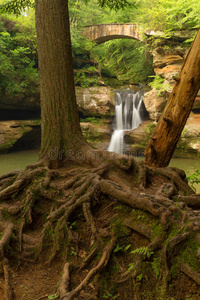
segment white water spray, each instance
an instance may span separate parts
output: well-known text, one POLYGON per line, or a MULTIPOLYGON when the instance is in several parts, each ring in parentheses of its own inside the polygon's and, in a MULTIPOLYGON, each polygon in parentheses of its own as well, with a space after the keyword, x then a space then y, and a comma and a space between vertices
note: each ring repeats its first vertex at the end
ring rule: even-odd
POLYGON ((113 152, 119 153, 123 153, 124 151, 125 144, 124 143, 124 131, 130 130, 136 128, 143 122, 141 114, 141 109, 142 101, 143 97, 140 92, 134 93, 132 92, 134 91, 122 91, 116 93, 115 117, 115 122, 113 134, 112 134, 110 143, 107 150, 113 152))

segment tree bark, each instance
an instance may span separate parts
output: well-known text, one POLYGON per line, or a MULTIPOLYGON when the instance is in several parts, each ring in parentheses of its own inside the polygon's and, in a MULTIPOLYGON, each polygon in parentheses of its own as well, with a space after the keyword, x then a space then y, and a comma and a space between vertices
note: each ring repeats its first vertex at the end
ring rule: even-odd
POLYGON ((145 153, 145 163, 149 166, 164 167, 168 165, 173 154, 177 143, 181 135, 181 133, 185 125, 192 108, 195 99, 199 89, 200 89, 200 28, 185 60, 175 85, 163 112, 162 116, 161 116, 150 140, 146 148, 145 153))
POLYGON ((68 0, 36 0, 36 24, 38 49, 39 69, 41 100, 41 118, 42 140, 41 145, 40 160, 47 160, 53 163, 61 161, 73 152, 78 151, 81 147, 86 144, 81 132, 77 107, 76 103, 73 68, 69 21, 68 4, 68 0))

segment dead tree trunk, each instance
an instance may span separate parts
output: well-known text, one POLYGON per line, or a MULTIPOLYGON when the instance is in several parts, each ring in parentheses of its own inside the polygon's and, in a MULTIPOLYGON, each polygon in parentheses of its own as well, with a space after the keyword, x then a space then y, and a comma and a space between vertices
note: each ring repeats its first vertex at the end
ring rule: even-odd
POLYGON ((164 167, 168 165, 173 154, 176 146, 191 110, 198 91, 200 88, 200 28, 187 56, 183 65, 180 73, 169 99, 150 140, 146 148, 145 155, 145 161, 146 165, 151 166, 164 167))

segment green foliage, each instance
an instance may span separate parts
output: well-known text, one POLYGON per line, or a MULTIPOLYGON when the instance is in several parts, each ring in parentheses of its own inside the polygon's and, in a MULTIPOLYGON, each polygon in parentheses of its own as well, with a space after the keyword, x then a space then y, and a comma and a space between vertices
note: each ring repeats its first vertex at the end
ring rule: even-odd
POLYGON ((147 256, 148 260, 153 253, 154 255, 154 252, 150 251, 149 251, 148 247, 141 247, 136 249, 132 251, 131 250, 131 254, 139 254, 143 256, 147 256))
POLYGON ((119 247, 119 244, 117 244, 114 250, 114 254, 115 253, 122 250, 123 249, 120 245, 119 247))
POLYGON ((0 12, 3 13, 12 13, 16 15, 20 15, 25 12, 27 8, 34 8, 35 2, 32 0, 13 0, 9 1, 3 1, 4 3, 0 5, 0 12))
POLYGON ((197 184, 199 184, 200 182, 200 170, 198 169, 192 174, 187 176, 187 181, 188 179, 189 184, 192 188, 195 192, 196 190, 196 189, 194 185, 197 184))
POLYGON ((139 6, 138 13, 136 17, 137 21, 144 24, 145 28, 152 28, 155 30, 162 30, 166 31, 173 30, 185 29, 198 28, 200 24, 200 2, 195 0, 176 0, 178 1, 170 0, 166 0, 162 1, 156 0, 152 3, 152 0, 140 0, 138 2, 139 6))
MULTIPOLYGON (((177 29, 186 29, 197 28, 200 24, 200 1, 192 0, 166 0, 162 1, 158 0, 114 0, 69 0, 69 15, 71 26, 72 52, 75 59, 75 67, 78 71, 75 75, 75 83, 83 87, 87 87, 100 84, 100 75, 105 77, 105 82, 115 85, 117 81, 123 83, 149 82, 149 76, 153 74, 152 59, 145 45, 140 42, 128 39, 114 40, 97 46, 92 42, 84 38, 82 34, 84 24, 88 25, 106 23, 139 23, 145 28, 152 28, 155 30, 164 30, 166 38, 172 35, 171 31, 177 29), (87 62, 90 58, 96 62, 95 66, 88 66, 87 62), (111 77, 110 81, 106 79, 111 77)), ((0 79, 1 80, 0 93, 4 93, 7 95, 14 95, 23 94, 30 89, 30 91, 34 90, 38 83, 37 75, 36 36, 34 25, 34 0, 0 0, 0 12, 16 14, 18 17, 12 15, 9 19, 11 29, 7 30, 2 22, 0 25, 1 39, 0 44, 0 51, 1 59, 0 66, 1 70, 0 79), (19 63, 15 66, 17 58, 19 63), (1 33, 4 32, 5 36, 1 33)), ((172 88, 169 86, 162 85, 162 79, 159 81, 155 78, 151 85, 161 91, 172 88)), ((186 44, 191 43, 193 38, 186 40, 186 44)))
POLYGON ((149 85, 150 87, 155 89, 159 91, 158 93, 158 97, 160 95, 162 91, 166 91, 166 90, 170 91, 172 90, 172 86, 169 84, 164 83, 165 80, 166 79, 158 75, 156 76, 149 76, 151 79, 151 77, 154 78, 152 82, 149 83, 149 85))
POLYGON ((148 76, 154 78, 154 79, 153 81, 149 83, 149 85, 151 88, 155 88, 156 90, 160 90, 162 87, 165 80, 166 79, 162 77, 157 75, 158 76, 148 76))
POLYGON ((48 298, 49 300, 58 299, 59 297, 59 295, 55 294, 51 294, 53 295, 49 295, 48 298))
POLYGON ((71 35, 72 49, 72 53, 73 57, 80 56, 80 54, 82 58, 88 59, 88 54, 91 50, 93 48, 94 44, 91 40, 86 39, 82 34, 82 28, 77 26, 75 27, 71 27, 71 35))
POLYGON ((125 0, 98 0, 98 4, 102 7, 108 7, 108 8, 117 10, 119 9, 123 9, 127 6, 130 6, 131 5, 129 1, 125 0))
POLYGON ((77 222, 75 221, 72 223, 68 222, 69 229, 74 230, 75 227, 77 222))
POLYGON ((79 121, 83 123, 84 122, 89 122, 95 125, 97 125, 98 124, 100 119, 95 117, 88 117, 84 119, 83 118, 79 119, 81 120, 79 121))
POLYGON ((143 276, 143 274, 141 272, 139 275, 138 274, 136 278, 140 281, 142 280, 143 276))
POLYGON ((159 257, 155 257, 153 260, 153 262, 151 262, 152 268, 154 271, 157 279, 159 277, 160 269, 159 271, 160 258, 159 257))
POLYGON ((0 19, 0 58, 1 56, 0 65, 0 97, 16 97, 21 98, 31 93, 35 93, 38 89, 39 82, 38 77, 38 72, 36 66, 37 62, 36 53, 36 35, 34 25, 34 18, 33 12, 30 12, 29 16, 22 16, 17 18, 14 16, 11 17, 3 16, 0 19))
POLYGON ((107 292, 105 292, 107 293, 103 295, 103 299, 108 299, 113 300, 118 298, 120 296, 118 295, 112 295, 111 293, 107 292))
POLYGON ((143 82, 147 80, 149 75, 153 74, 152 59, 144 44, 141 42, 136 41, 127 39, 120 39, 118 40, 110 41, 100 45, 94 48, 91 54, 91 58, 98 62, 100 69, 102 74, 112 77, 116 76, 120 80, 124 80, 129 82, 143 82))
POLYGON ((99 75, 98 77, 96 73, 95 75, 95 70, 97 69, 90 67, 86 67, 88 68, 80 69, 75 75, 75 84, 78 85, 79 85, 84 88, 91 86, 97 86, 98 84, 99 75))

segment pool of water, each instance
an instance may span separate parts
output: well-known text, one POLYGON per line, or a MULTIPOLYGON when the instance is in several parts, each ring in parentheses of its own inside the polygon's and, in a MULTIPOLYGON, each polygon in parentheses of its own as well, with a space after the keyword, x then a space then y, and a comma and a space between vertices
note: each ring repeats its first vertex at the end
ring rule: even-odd
POLYGON ((35 163, 38 161, 39 153, 39 151, 37 150, 29 150, 25 151, 21 151, 7 154, 4 154, 0 155, 0 175, 2 175, 9 172, 13 170, 23 170, 27 165, 35 163))
MULTIPOLYGON (((0 175, 2 175, 11 171, 14 170, 24 169, 27 165, 35 163, 38 161, 39 154, 39 150, 29 150, 27 151, 20 151, 18 152, 1 155, 0 156, 0 175)), ((188 175, 193 174, 196 169, 200 169, 200 160, 188 159, 177 158, 173 158, 170 163, 170 166, 177 167, 181 169, 185 170, 188 175)), ((197 184, 196 186, 195 184, 196 192, 200 193, 200 184, 197 184)))
MULTIPOLYGON (((200 170, 200 159, 196 160, 195 159, 179 158, 173 158, 170 162, 169 166, 174 167, 178 167, 176 168, 183 169, 185 171, 187 176, 188 176, 194 173, 196 169, 197 170, 200 170)), ((196 184, 194 184, 195 190, 196 188, 196 193, 200 193, 200 183, 196 184)), ((199 179, 200 181, 200 178, 199 179)))

